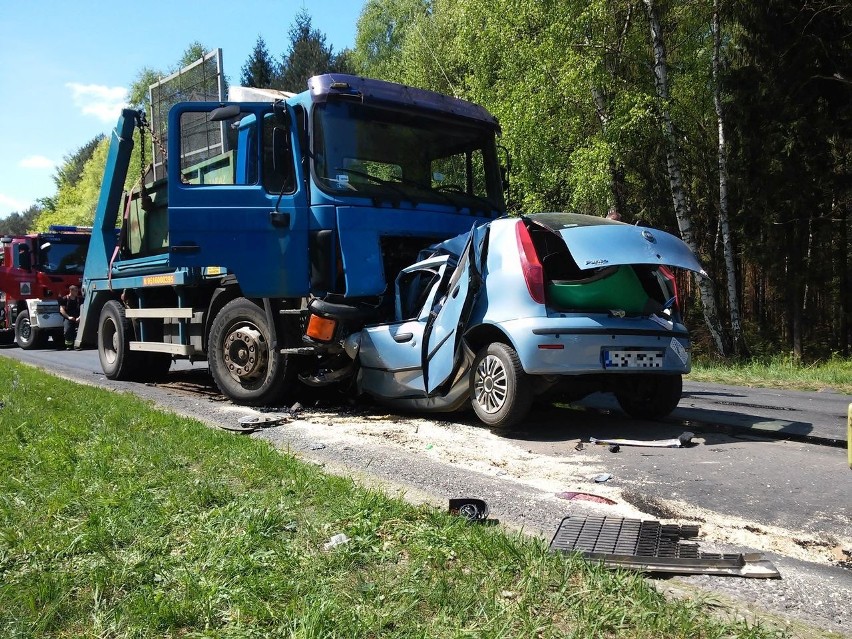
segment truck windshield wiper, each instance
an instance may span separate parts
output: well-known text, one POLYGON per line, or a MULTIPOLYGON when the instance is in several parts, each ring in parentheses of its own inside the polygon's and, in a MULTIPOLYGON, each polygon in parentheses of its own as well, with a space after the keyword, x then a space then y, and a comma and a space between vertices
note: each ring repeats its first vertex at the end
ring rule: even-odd
POLYGON ((348 174, 359 176, 374 182, 383 186, 389 186, 397 192, 405 197, 410 198, 410 195, 403 190, 399 185, 409 186, 415 188, 421 192, 439 196, 442 200, 458 209, 462 207, 455 200, 448 195, 415 181, 402 178, 398 180, 387 180, 371 174, 357 170, 339 167, 335 167, 335 171, 341 171, 348 174))

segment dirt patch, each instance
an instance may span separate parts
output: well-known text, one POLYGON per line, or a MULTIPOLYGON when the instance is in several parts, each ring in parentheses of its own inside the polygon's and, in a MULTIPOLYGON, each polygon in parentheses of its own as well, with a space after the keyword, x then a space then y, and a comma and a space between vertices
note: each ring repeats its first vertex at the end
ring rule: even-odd
POLYGON ((681 500, 650 498, 636 486, 622 487, 593 482, 594 476, 607 472, 607 467, 587 448, 574 451, 571 456, 542 454, 484 428, 472 418, 441 421, 417 416, 383 412, 379 409, 351 406, 344 408, 307 408, 288 427, 302 429, 325 444, 342 446, 367 441, 394 449, 389 454, 420 455, 509 481, 522 483, 556 499, 556 494, 565 491, 586 491, 617 501, 616 506, 601 506, 602 512, 614 516, 659 519, 667 523, 699 523, 702 543, 723 544, 765 551, 816 563, 840 565, 849 559, 839 559, 838 553, 852 552, 852 540, 758 524, 739 517, 704 510, 681 500))

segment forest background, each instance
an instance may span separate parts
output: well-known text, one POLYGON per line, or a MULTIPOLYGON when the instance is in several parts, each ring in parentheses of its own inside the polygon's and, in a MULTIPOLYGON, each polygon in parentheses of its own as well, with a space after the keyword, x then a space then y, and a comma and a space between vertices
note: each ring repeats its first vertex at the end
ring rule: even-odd
MULTIPOLYGON (((238 84, 302 92, 309 76, 330 71, 355 73, 439 91, 482 104, 500 119, 509 166, 509 211, 573 210, 602 216, 615 208, 623 221, 657 227, 680 235, 699 256, 709 277, 680 281, 698 354, 731 358, 787 354, 800 361, 848 358, 852 347, 852 265, 850 261, 852 189, 852 6, 847 2, 774 0, 698 0, 686 3, 663 0, 465 0, 367 0, 358 22, 355 48, 335 53, 304 10, 292 18, 288 50, 274 57, 259 36, 242 69, 238 84)), ((0 234, 44 230, 51 224, 92 224, 108 143, 101 135, 68 154, 53 175, 57 190, 29 209, 0 220, 0 234)), ((147 107, 147 87, 158 78, 200 58, 209 47, 194 41, 170 70, 139 69, 130 92, 130 106, 147 107)))

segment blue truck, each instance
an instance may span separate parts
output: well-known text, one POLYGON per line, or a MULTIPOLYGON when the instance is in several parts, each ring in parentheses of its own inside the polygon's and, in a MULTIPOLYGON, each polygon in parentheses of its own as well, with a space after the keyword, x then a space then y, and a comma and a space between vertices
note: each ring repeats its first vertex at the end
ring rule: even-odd
POLYGON ((450 96, 392 83, 346 75, 323 75, 310 78, 306 91, 274 101, 213 103, 181 101, 168 112, 166 176, 125 191, 135 130, 145 135, 145 115, 134 110, 124 110, 113 133, 83 278, 85 301, 75 347, 97 347, 104 374, 111 379, 140 380, 164 377, 176 357, 206 362, 219 390, 234 402, 251 405, 273 404, 299 381, 318 386, 346 376, 349 368, 340 333, 394 317, 393 283, 399 271, 416 260, 422 248, 505 214, 504 179, 498 152, 499 123, 485 108, 450 96), (346 321, 314 324, 312 319, 325 316, 346 321))

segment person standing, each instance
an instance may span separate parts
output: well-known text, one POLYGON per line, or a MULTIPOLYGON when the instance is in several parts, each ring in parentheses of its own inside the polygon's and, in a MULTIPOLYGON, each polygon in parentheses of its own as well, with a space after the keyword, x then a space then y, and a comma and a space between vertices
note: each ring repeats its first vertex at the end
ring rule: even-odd
POLYGON ((64 342, 66 348, 72 348, 76 336, 83 299, 79 291, 79 287, 72 284, 69 288, 69 294, 60 298, 59 302, 60 308, 60 313, 64 319, 64 342))

